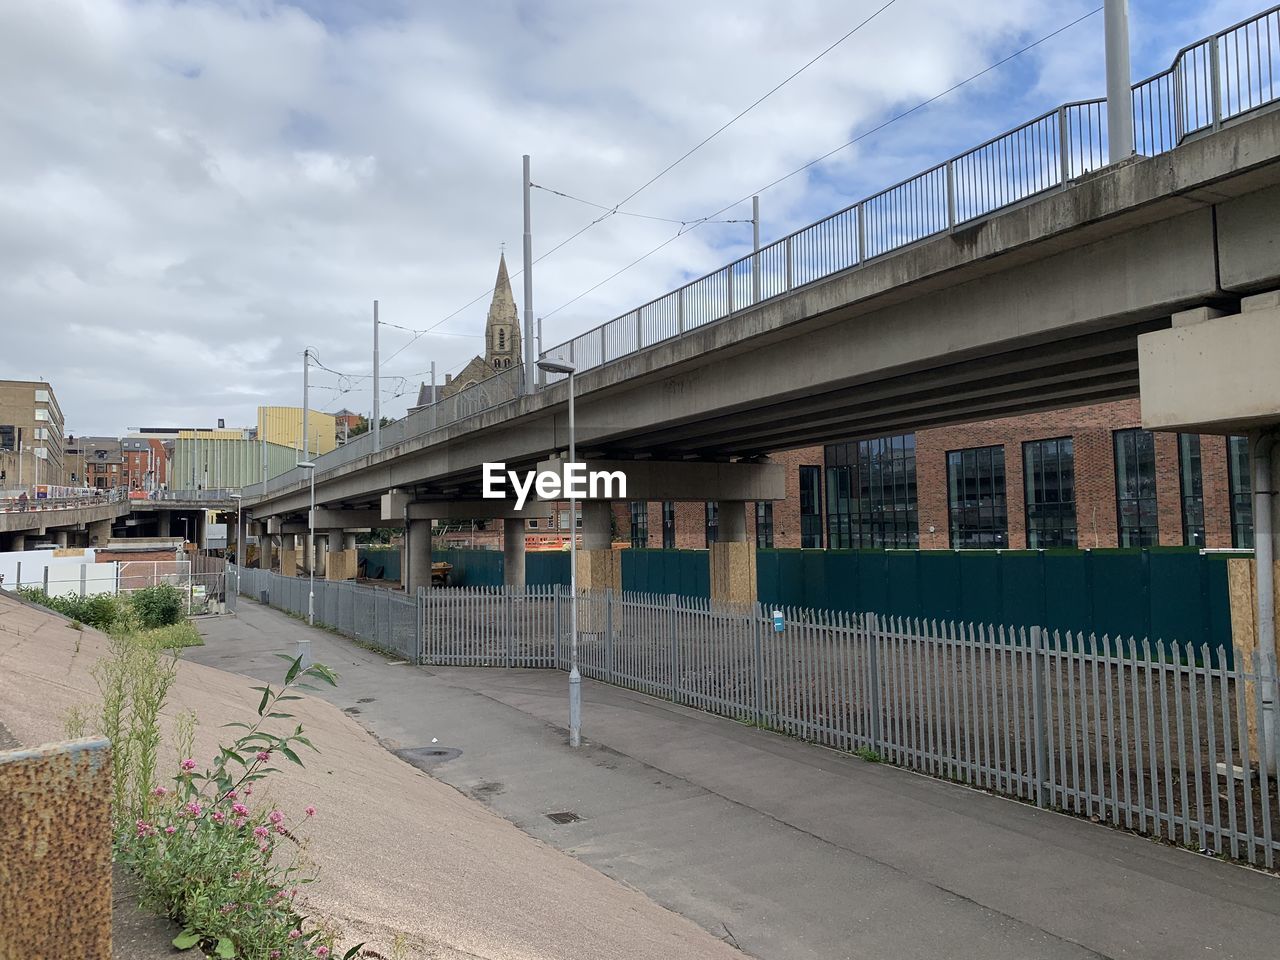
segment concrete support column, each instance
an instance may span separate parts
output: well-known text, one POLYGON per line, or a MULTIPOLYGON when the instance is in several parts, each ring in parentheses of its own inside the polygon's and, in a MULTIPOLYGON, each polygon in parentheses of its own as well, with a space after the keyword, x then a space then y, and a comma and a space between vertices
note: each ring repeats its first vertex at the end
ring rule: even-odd
POLYGON ((525 564, 526 554, 525 521, 521 519, 503 519, 504 567, 504 584, 508 586, 523 587, 525 583, 526 568, 525 564))
POLYGON ((734 603, 754 603, 757 597, 755 544, 748 539, 746 516, 747 503, 743 501, 718 501, 718 527, 717 540, 710 547, 710 584, 711 600, 734 603))
POLYGON ((54 542, 58 548, 64 548, 68 546, 68 531, 64 530, 55 530, 53 533, 54 542))
POLYGON ((25 551, 25 543, 26 535, 23 533, 16 533, 12 535, 10 550, 17 552, 25 551))
POLYGON ((419 587, 430 588, 431 584, 432 544, 432 520, 410 520, 405 530, 405 549, 402 564, 402 580, 406 593, 415 595, 419 587))
POLYGON ((325 578, 327 569, 327 558, 329 547, 329 533, 316 533, 314 537, 315 541, 313 559, 315 574, 318 578, 325 578))
POLYGON ((87 539, 88 546, 93 547, 105 548, 111 535, 112 520, 102 520, 88 524, 87 539))
POLYGON ((355 534, 331 530, 326 537, 326 550, 323 561, 324 575, 326 579, 333 581, 355 579, 357 575, 357 551, 355 547, 355 534))
POLYGON ((297 575, 299 554, 297 544, 297 535, 283 535, 281 539, 281 547, 279 558, 280 574, 284 576, 293 577, 297 575))
POLYGON ((258 568, 262 570, 272 570, 275 559, 273 546, 274 537, 266 533, 264 528, 264 531, 258 534, 259 543, 258 560, 258 568))
MULTIPOLYGON (((581 548, 577 555, 577 582, 580 590, 622 590, 621 553, 612 549, 612 506, 610 501, 592 500, 581 503, 582 513, 581 548)), ((571 515, 570 521, 571 525, 575 522, 571 515)))
POLYGON ((164 538, 170 537, 172 535, 170 531, 171 525, 171 513, 165 510, 161 510, 156 513, 157 527, 157 536, 164 538))

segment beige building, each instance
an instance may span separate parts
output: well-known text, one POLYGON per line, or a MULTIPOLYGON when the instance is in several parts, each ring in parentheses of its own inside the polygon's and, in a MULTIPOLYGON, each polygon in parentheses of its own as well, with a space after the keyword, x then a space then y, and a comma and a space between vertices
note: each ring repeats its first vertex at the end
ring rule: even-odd
POLYGON ((66 479, 64 460, 64 418, 51 385, 43 381, 25 381, 3 380, 0 384, 0 469, 5 475, 0 488, 14 488, 35 483, 64 484, 66 479))
MULTIPOLYGON (((302 444, 302 407, 271 406, 258 408, 257 437, 266 439, 267 443, 284 446, 298 451, 302 444)), ((336 420, 333 414, 310 410, 308 414, 308 441, 306 445, 308 456, 314 456, 330 452, 336 448, 336 420)))

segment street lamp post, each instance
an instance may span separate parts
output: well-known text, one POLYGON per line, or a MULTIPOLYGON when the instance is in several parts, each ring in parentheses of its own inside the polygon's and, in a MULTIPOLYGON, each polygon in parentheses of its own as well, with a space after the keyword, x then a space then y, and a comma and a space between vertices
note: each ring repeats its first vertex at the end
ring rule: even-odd
MULTIPOLYGON (((316 462, 305 460, 296 465, 310 472, 310 507, 308 517, 308 545, 307 549, 309 581, 308 606, 308 626, 314 626, 314 583, 315 557, 314 523, 315 517, 315 484, 316 462)), ((302 658, 303 667, 311 664, 310 652, 310 638, 304 641, 300 640, 298 653, 302 658)))
MULTIPOLYGON (((575 491, 570 489, 570 542, 571 564, 570 572, 571 604, 570 624, 571 628, 569 690, 569 742, 571 747, 579 747, 581 740, 581 678, 578 665, 578 599, 576 567, 577 515, 575 491)), ((576 366, 570 362, 551 358, 542 358, 537 363, 538 368, 544 372, 566 374, 568 378, 568 422, 569 464, 576 461, 576 448, 574 399, 576 366)))

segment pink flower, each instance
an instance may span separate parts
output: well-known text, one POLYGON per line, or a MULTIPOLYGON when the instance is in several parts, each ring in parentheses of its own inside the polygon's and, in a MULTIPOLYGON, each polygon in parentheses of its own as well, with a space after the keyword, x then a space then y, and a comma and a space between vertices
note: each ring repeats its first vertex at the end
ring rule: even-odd
POLYGON ((315 952, 315 956, 319 958, 326 958, 329 954, 329 949, 325 946, 319 946, 315 952))
POLYGON ((270 760, 270 752, 265 750, 257 752, 257 759, 264 762, 270 760))
POLYGON ((164 832, 168 835, 173 835, 177 829, 174 825, 170 825, 166 827, 164 832))
POLYGON ((215 811, 212 815, 212 820, 218 824, 222 824, 225 820, 225 815, 220 811, 215 811))
POLYGON ((281 957, 281 953, 278 949, 276 950, 272 950, 269 955, 270 960, 276 960, 281 957))
POLYGON ((167 795, 168 791, 164 786, 157 786, 153 791, 153 795, 156 797, 163 797, 167 795))
POLYGON ((316 813, 316 807, 309 805, 305 809, 305 813, 307 817, 313 817, 316 813))
POLYGON ((203 810, 203 806, 197 801, 193 800, 187 804, 185 808, 192 817, 199 817, 203 810))
POLYGON ((269 845, 264 842, 258 847, 261 853, 266 854, 269 849, 269 845))
POLYGON ((289 940, 295 940, 301 937, 301 931, 297 929, 294 929, 289 932, 289 940))
POLYGON ((244 795, 247 797, 252 795, 253 790, 251 785, 246 785, 244 789, 244 795))
POLYGON ((183 771, 190 771, 195 769, 196 765, 196 761, 192 758, 187 758, 182 760, 180 766, 183 771))
POLYGON ((232 812, 238 816, 245 816, 248 812, 248 808, 244 805, 236 802, 232 807, 232 812))
POLYGON ((282 835, 286 834, 286 828, 282 825, 277 825, 275 829, 276 829, 277 834, 282 835))
POLYGON ((239 817, 234 820, 233 825, 237 829, 241 828, 245 825, 247 821, 244 817, 239 817))
POLYGON ((225 798, 233 800, 237 798, 237 793, 235 790, 231 790, 226 793, 225 798))
POLYGON ((260 838, 265 838, 269 833, 268 828, 260 825, 253 830, 254 835, 260 838))
POLYGON ((139 819, 135 824, 138 838, 141 838, 149 835, 153 830, 153 828, 143 820, 139 819))
POLYGON ((278 810, 274 810, 270 813, 268 818, 272 824, 281 824, 285 818, 282 812, 278 810))

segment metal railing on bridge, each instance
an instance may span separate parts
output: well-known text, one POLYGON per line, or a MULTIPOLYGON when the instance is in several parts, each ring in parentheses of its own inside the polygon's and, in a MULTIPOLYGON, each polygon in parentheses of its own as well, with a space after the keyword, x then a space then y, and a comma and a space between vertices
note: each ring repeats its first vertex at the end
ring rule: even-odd
MULTIPOLYGON (((579 662, 583 676, 807 740, 1211 852, 1274 868, 1280 849, 1280 744, 1268 742, 1262 704, 1280 696, 1277 683, 1222 647, 1046 631, 1034 625, 1007 626, 915 620, 794 608, 781 609, 782 631, 776 631, 774 612, 762 605, 724 605, 685 596, 604 591, 579 594, 579 662)), ((316 582, 315 621, 419 664, 568 669, 570 594, 562 586, 423 589, 415 596, 349 583, 316 582)), ((309 581, 251 569, 241 571, 241 592, 302 617, 306 612, 309 581)))
MULTIPOLYGON (((1104 98, 1066 103, 927 170, 906 179, 565 342, 543 350, 543 355, 571 360, 579 371, 589 370, 698 329, 747 308, 965 225, 1070 183, 1109 162, 1104 98)), ((1179 50, 1170 68, 1132 86, 1136 153, 1151 156, 1168 151, 1192 136, 1211 131, 1276 102, 1280 89, 1280 12, 1280 5, 1179 50)), ((513 367, 409 415, 381 430, 383 451, 481 411, 515 400, 523 391, 523 368, 513 367)), ((375 453, 372 434, 365 434, 317 459, 320 473, 375 453)), ((250 497, 286 488, 305 479, 305 472, 295 469, 243 490, 250 497)), ((547 374, 545 380, 554 383, 565 375, 547 374)))

